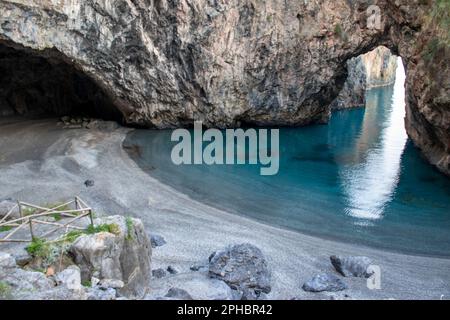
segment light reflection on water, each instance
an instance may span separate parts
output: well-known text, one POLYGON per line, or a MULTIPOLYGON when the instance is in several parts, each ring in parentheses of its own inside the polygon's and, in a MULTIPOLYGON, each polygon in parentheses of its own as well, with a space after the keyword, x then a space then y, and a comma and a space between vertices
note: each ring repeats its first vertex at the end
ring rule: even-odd
POLYGON ((405 109, 405 91, 404 87, 405 73, 401 59, 399 57, 397 73, 397 79, 394 89, 391 103, 383 104, 378 103, 376 97, 371 97, 375 92, 368 92, 368 104, 365 111, 362 130, 356 142, 355 152, 366 156, 361 162, 342 166, 339 173, 344 191, 348 200, 348 207, 345 212, 359 220, 354 223, 367 224, 367 220, 373 220, 382 218, 386 204, 391 201, 399 180, 401 159, 408 138, 404 127, 405 109), (383 112, 387 114, 387 120, 379 133, 374 134, 371 119, 379 106, 384 108, 383 112), (381 136, 381 140, 378 147, 374 148, 368 142, 371 138, 381 136))
POLYGON ((169 156, 174 145, 170 140, 171 131, 136 130, 130 134, 124 144, 143 170, 154 177, 197 200, 222 209, 267 223, 322 237, 404 252, 440 256, 450 256, 450 180, 439 173, 424 161, 418 152, 407 139, 404 129, 404 95, 403 85, 404 75, 400 68, 396 86, 374 89, 367 92, 367 108, 334 112, 330 124, 295 128, 280 129, 280 170, 277 176, 260 176, 260 167, 248 165, 220 166, 174 166, 169 156))

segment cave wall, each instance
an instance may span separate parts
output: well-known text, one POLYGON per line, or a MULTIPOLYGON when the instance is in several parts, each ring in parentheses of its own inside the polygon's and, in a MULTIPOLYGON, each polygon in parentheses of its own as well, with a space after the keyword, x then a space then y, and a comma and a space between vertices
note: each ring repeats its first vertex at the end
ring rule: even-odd
POLYGON ((0 39, 38 50, 51 49, 57 51, 101 86, 128 123, 161 128, 191 125, 193 120, 202 120, 207 126, 230 127, 243 123, 258 125, 302 125, 327 122, 330 115, 330 105, 341 90, 347 77, 346 61, 383 44, 402 57, 406 65, 407 75, 407 130, 412 139, 430 161, 449 175, 449 143, 448 46, 441 47, 447 38, 440 23, 430 23, 430 13, 439 1, 376 0, 372 1, 322 0, 289 1, 279 0, 176 0, 1 0, 0 39), (380 8, 380 28, 368 28, 368 8, 374 4, 380 8), (423 51, 434 51, 424 59, 423 51), (436 74, 432 73, 431 65, 439 68, 436 74), (437 45, 434 38, 439 37, 437 45))
POLYGON ((75 115, 88 116, 120 121, 121 115, 104 92, 88 77, 61 58, 60 53, 50 50, 42 52, 26 48, 9 43, 0 41, 0 116, 23 115, 29 117, 75 115))

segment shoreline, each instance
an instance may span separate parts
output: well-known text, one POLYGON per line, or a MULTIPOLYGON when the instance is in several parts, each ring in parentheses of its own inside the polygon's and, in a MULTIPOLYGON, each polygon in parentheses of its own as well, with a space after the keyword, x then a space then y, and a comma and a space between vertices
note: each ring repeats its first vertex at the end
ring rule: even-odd
MULTIPOLYGON (((98 213, 111 215, 115 214, 128 215, 142 219, 148 232, 164 236, 168 244, 153 250, 152 269, 173 265, 182 274, 189 274, 191 265, 206 263, 210 254, 228 245, 247 242, 258 246, 266 257, 272 272, 272 291, 267 297, 271 299, 325 299, 333 297, 339 299, 440 299, 442 295, 450 298, 450 259, 397 253, 384 250, 319 238, 283 228, 272 226, 218 209, 196 201, 143 172, 122 147, 122 143, 130 129, 122 128, 112 131, 104 131, 81 129, 61 129, 54 120, 0 122, 0 147, 5 151, 0 162, 0 198, 10 197, 42 202, 53 201, 79 195, 95 208, 99 208, 98 213), (301 285, 319 272, 334 272, 329 260, 329 255, 366 255, 382 268, 382 290, 368 290, 364 278, 344 278, 350 289, 339 293, 328 293, 314 294, 303 292, 301 285), (13 147, 8 143, 20 134, 25 145, 13 147), (83 182, 89 178, 95 181, 94 187, 86 188, 83 182), (7 160, 12 159, 33 159, 15 163, 7 160)), ((158 288, 164 280, 158 279, 151 282, 151 288, 158 288)))

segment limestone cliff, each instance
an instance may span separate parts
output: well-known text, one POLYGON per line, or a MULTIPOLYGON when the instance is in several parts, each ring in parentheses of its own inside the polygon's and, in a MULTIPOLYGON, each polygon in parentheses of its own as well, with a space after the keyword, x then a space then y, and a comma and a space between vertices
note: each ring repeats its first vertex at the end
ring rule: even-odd
POLYGON ((347 63, 348 77, 341 92, 331 105, 332 109, 343 109, 364 106, 365 102, 366 90, 378 87, 391 85, 395 83, 396 70, 397 66, 397 57, 391 54, 390 50, 385 47, 381 46, 370 52, 355 58, 350 59, 347 63))
POLYGON ((5 45, 69 64, 93 80, 105 93, 127 123, 160 128, 190 125, 194 119, 201 120, 208 126, 237 126, 243 123, 258 125, 301 125, 328 121, 330 113, 330 105, 342 88, 347 76, 346 61, 384 45, 403 58, 407 71, 407 132, 429 160, 450 175, 449 134, 450 112, 449 104, 448 39, 448 1, 376 0, 372 1, 324 0, 293 1, 271 0, 87 0, 0 0, 0 41, 5 45))

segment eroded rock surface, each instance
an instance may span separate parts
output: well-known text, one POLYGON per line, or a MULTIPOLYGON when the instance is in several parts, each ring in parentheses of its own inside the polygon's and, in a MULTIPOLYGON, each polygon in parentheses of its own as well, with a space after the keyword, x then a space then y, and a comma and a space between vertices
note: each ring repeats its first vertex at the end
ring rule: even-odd
POLYGON ((250 244, 242 244, 229 247, 222 251, 215 252, 210 258, 209 265, 209 273, 210 277, 221 280, 228 284, 231 288, 239 293, 243 300, 252 300, 260 298, 263 293, 269 293, 271 290, 271 275, 269 271, 267 263, 260 249, 250 244))
POLYGON ((117 226, 117 232, 114 234, 107 232, 102 232, 90 235, 84 235, 78 238, 71 246, 70 251, 74 258, 75 263, 81 268, 82 281, 90 281, 92 277, 100 279, 110 279, 123 281, 124 286, 118 290, 122 295, 129 296, 143 296, 146 292, 148 288, 151 276, 151 247, 150 242, 143 225, 141 221, 137 219, 127 218, 120 216, 111 216, 104 218, 96 219, 95 224, 100 225, 104 224, 117 226))
MULTIPOLYGON (((117 109, 127 123, 159 128, 191 125, 194 119, 201 120, 208 126, 230 127, 244 124, 267 125, 301 125, 328 121, 330 113, 330 105, 342 88, 347 77, 346 62, 383 44, 402 57, 407 71, 407 114, 406 123, 408 134, 429 160, 444 172, 450 175, 449 134, 450 124, 448 2, 396 0, 354 1, 339 0, 335 1, 316 0, 300 1, 271 0, 267 1, 245 0, 215 1, 185 0, 176 1, 118 0, 105 1, 3 0, 0 4, 0 40, 2 45, 24 51, 58 63, 63 62, 82 72, 98 86, 111 103, 104 106, 117 109)), ((24 94, 1 102, 2 114, 17 110, 28 110, 33 99, 23 100, 24 94)), ((29 90, 28 96, 35 97, 37 93, 29 90)))
POLYGON ((365 104, 366 90, 378 87, 391 85, 395 83, 397 64, 397 57, 391 53, 388 48, 381 46, 368 53, 352 59, 347 62, 348 76, 343 88, 331 105, 332 109, 343 109, 364 106, 365 104))

